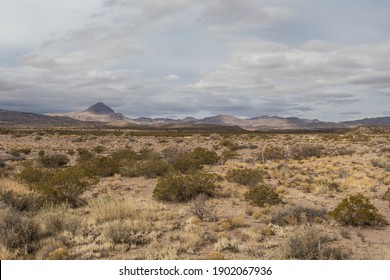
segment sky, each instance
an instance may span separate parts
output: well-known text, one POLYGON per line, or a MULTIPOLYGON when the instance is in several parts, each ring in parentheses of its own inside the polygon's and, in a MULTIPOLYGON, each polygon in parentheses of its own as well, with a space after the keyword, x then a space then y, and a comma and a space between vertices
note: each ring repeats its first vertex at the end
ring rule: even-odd
POLYGON ((191 116, 198 118, 221 114, 228 114, 248 118, 264 115, 338 121, 390 116, 390 1, 382 0, 141 0, 0 0, 0 109, 39 113, 81 111, 97 102, 103 102, 118 112, 130 117, 161 117, 180 118, 191 116))

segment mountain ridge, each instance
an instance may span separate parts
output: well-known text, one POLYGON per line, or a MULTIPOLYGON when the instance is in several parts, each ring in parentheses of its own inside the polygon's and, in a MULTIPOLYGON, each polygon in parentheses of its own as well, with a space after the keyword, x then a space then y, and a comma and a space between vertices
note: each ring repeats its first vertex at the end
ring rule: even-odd
POLYGON ((263 115, 246 119, 226 114, 211 116, 200 119, 188 116, 183 119, 159 118, 155 118, 141 117, 133 119, 126 117, 122 113, 117 113, 111 108, 102 102, 99 102, 82 111, 78 111, 65 113, 50 113, 42 115, 38 114, 10 111, 0 109, 0 123, 13 123, 11 122, 23 123, 36 122, 41 124, 48 123, 71 123, 78 124, 73 121, 86 122, 92 122, 124 127, 128 126, 165 127, 179 127, 183 128, 202 125, 233 127, 239 127, 244 129, 253 131, 262 130, 288 130, 303 129, 311 130, 326 129, 349 128, 368 125, 369 126, 390 126, 390 116, 381 117, 339 122, 327 122, 316 119, 303 119, 296 117, 284 117, 263 115))

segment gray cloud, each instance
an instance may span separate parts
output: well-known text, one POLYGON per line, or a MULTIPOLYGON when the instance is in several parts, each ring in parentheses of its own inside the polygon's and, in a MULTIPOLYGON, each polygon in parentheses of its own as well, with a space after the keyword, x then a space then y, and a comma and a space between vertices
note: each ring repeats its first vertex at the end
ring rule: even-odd
POLYGON ((261 0, 232 1, 180 0, 165 1, 149 0, 103 0, 99 6, 95 1, 75 1, 64 2, 43 0, 30 9, 22 3, 5 5, 0 13, 2 19, 0 57, 0 105, 5 108, 39 112, 82 110, 95 102, 102 101, 113 106, 118 111, 131 116, 182 116, 193 115, 197 117, 225 113, 248 117, 266 114, 335 120, 344 119, 359 111, 362 116, 371 116, 387 110, 390 94, 390 61, 389 20, 385 8, 390 6, 386 1, 355 1, 261 0), (23 38, 40 33, 29 43, 23 38), (45 5, 52 8, 50 18, 44 9, 45 5), (46 19, 28 25, 34 17, 46 19), (26 11, 26 18, 22 18, 16 13, 26 11), (63 25, 56 22, 54 18, 63 19, 63 25), (78 13, 67 19, 71 10, 78 13), (14 16, 16 21, 13 26, 9 16, 14 16))

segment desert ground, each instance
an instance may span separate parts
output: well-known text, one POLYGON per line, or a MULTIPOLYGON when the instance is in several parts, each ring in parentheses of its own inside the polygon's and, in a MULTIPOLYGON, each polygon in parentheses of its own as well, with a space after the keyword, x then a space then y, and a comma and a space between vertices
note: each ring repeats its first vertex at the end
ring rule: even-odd
POLYGON ((5 128, 0 130, 0 259, 207 259, 390 259, 390 134, 388 128, 372 127, 361 127, 356 129, 330 132, 281 132, 277 133, 243 132, 139 131, 127 129, 5 128))

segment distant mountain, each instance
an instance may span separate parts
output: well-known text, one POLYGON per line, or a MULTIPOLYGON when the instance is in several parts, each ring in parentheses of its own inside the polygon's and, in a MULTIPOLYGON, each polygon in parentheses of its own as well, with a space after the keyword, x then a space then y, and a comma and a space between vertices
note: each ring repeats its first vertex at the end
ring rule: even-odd
POLYGON ((130 123, 134 123, 130 119, 126 117, 119 113, 117 113, 111 108, 101 102, 99 102, 82 111, 71 112, 65 113, 49 113, 45 115, 52 116, 64 116, 72 118, 77 120, 84 121, 106 122, 107 123, 122 121, 127 121, 130 123))
POLYGON ((63 126, 72 125, 79 125, 83 123, 77 120, 68 117, 54 116, 56 117, 32 113, 12 111, 0 109, 0 124, 8 124, 12 125, 16 124, 25 125, 29 125, 33 124, 40 125, 56 125, 60 126, 65 125, 63 126))
POLYGON ((89 107, 88 109, 84 110, 84 112, 88 112, 92 114, 101 115, 106 115, 115 114, 115 112, 114 110, 103 103, 101 102, 99 102, 89 107))
POLYGON ((350 126, 363 126, 367 125, 380 126, 389 126, 390 124, 390 116, 386 117, 368 118, 352 121, 346 121, 341 123, 346 124, 350 126))
POLYGON ((352 128, 360 126, 390 126, 390 116, 374 118, 368 118, 359 120, 339 122, 325 122, 314 119, 303 119, 295 117, 283 117, 263 115, 263 116, 245 119, 230 115, 225 114, 198 119, 190 116, 183 119, 159 118, 151 118, 143 117, 132 119, 126 117, 120 113, 116 113, 113 109, 101 102, 99 102, 82 111, 63 113, 54 113, 43 115, 2 110, 0 108, 0 123, 22 123, 27 124, 31 123, 44 124, 78 124, 77 121, 81 122, 92 122, 96 123, 100 122, 119 127, 137 127, 141 126, 159 128, 177 128, 186 129, 206 127, 211 129, 214 127, 231 127, 228 129, 240 128, 253 131, 264 130, 300 130, 304 129, 311 130, 325 129, 352 128))
POLYGON ((255 131, 260 130, 297 129, 325 129, 350 128, 362 125, 374 125, 390 126, 390 117, 376 118, 347 122, 341 122, 337 123, 333 122, 325 122, 314 119, 303 119, 295 117, 289 117, 285 118, 276 116, 269 116, 265 115, 248 119, 244 119, 230 115, 218 115, 201 119, 197 119, 192 117, 188 117, 181 119, 155 118, 157 119, 143 117, 132 120, 138 124, 156 127, 166 125, 173 125, 183 127, 183 126, 204 125, 229 126, 233 126, 255 131))

